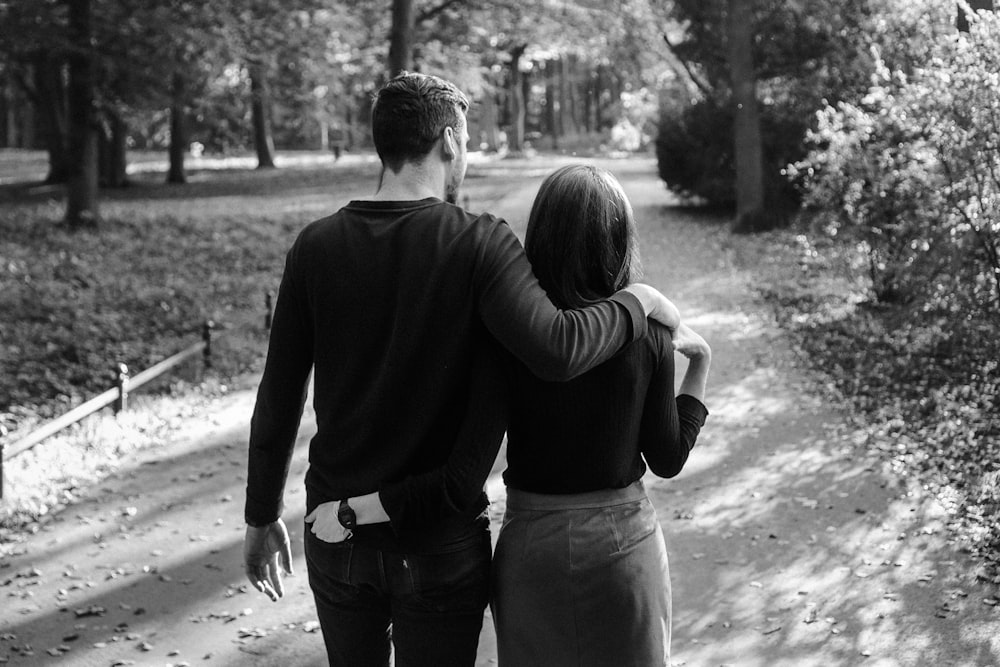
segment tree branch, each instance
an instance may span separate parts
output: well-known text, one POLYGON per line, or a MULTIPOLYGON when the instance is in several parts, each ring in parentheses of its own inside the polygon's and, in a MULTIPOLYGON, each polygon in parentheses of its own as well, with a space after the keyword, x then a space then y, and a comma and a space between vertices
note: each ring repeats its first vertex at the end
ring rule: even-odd
POLYGON ((702 93, 709 99, 714 98, 714 94, 710 87, 701 80, 693 71, 687 61, 678 54, 676 49, 669 39, 665 32, 662 35, 664 41, 674 58, 681 64, 689 78, 702 93))
POLYGON ((461 4, 465 4, 468 0, 445 0, 441 4, 424 10, 419 13, 415 19, 415 23, 419 24, 429 20, 444 11, 453 6, 461 4))
POLYGON ((34 85, 29 82, 23 69, 17 67, 13 67, 9 70, 13 79, 20 87, 30 102, 36 106, 40 103, 38 92, 34 85))

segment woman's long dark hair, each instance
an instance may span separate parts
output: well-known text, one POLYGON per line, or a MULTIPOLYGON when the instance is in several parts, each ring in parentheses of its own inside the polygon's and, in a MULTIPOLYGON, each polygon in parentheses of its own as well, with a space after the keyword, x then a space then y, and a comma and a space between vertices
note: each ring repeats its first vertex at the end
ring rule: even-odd
POLYGON ((609 171, 590 165, 570 165, 557 170, 544 180, 531 210, 525 238, 525 249, 535 274, 555 305, 565 309, 578 308, 610 296, 638 277, 640 268, 635 225, 632 208, 620 184, 609 171))

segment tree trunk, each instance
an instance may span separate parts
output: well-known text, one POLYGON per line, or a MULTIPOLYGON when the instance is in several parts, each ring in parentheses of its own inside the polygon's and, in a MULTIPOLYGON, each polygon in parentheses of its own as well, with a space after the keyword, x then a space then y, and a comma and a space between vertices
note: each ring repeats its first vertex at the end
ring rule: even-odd
POLYGON ((349 151, 354 150, 354 135, 355 131, 354 112, 354 105, 357 101, 352 98, 345 107, 345 149, 349 151))
POLYGON ((579 77, 579 61, 576 55, 570 53, 567 59, 568 67, 568 90, 569 110, 572 117, 572 123, 575 131, 578 135, 583 126, 582 119, 582 112, 583 106, 581 101, 579 77))
POLYGON ((45 183, 67 183, 71 171, 69 147, 69 117, 67 92, 63 77, 63 64, 49 53, 43 52, 34 57, 33 70, 34 88, 35 92, 34 99, 37 115, 41 122, 41 126, 49 159, 49 171, 45 183))
POLYGON ((121 188, 128 186, 127 173, 126 142, 127 138, 127 125, 116 112, 107 112, 107 124, 100 134, 99 149, 99 182, 102 187, 121 188))
POLYGON ((764 226, 764 186, 761 131, 758 104, 756 97, 756 81, 752 53, 752 39, 753 19, 748 0, 727 0, 728 9, 727 20, 728 55, 734 120, 734 150, 736 177, 736 215, 733 230, 737 232, 748 232, 760 229, 764 226))
POLYGON ((592 93, 593 115, 594 130, 599 133, 602 129, 603 121, 602 104, 603 82, 603 66, 597 64, 592 76, 592 93))
POLYGON ((187 150, 186 139, 186 86, 183 74, 175 72, 172 78, 171 88, 172 100, 171 104, 170 119, 169 168, 167 178, 167 183, 176 184, 184 184, 186 180, 184 161, 187 150))
MULTIPOLYGON (((500 143, 499 134, 498 109, 497 108, 496 96, 491 86, 487 85, 480 104, 481 112, 480 124, 484 134, 487 152, 498 152, 500 143)), ((477 142, 482 144, 482 139, 477 142)))
POLYGON ((588 69, 585 81, 583 95, 583 117, 585 132, 590 133, 594 130, 594 108, 595 88, 593 72, 588 69))
POLYGON ((546 61, 545 66, 545 120, 546 130, 552 140, 552 149, 558 150, 558 140, 559 130, 557 120, 558 116, 556 86, 557 77, 556 72, 556 61, 551 59, 546 61))
POLYGON ((525 101, 523 87, 522 75, 519 68, 520 60, 526 49, 526 45, 518 45, 511 50, 510 54, 511 58, 509 84, 508 91, 511 119, 511 129, 508 143, 511 151, 516 154, 522 153, 524 149, 525 117, 525 101))
POLYGON ((14 104, 15 96, 12 82, 5 77, 2 80, 2 95, 0 95, 0 148, 16 148, 18 139, 18 128, 14 108, 14 104))
POLYGON ((570 81, 570 68, 568 56, 562 56, 559 61, 559 120, 560 136, 565 136, 568 134, 576 134, 578 130, 575 124, 575 119, 572 112, 572 87, 570 81))
POLYGON ((67 183, 67 202, 65 222, 73 230, 97 227, 100 219, 98 205, 97 150, 98 129, 96 123, 93 94, 91 7, 90 0, 68 0, 68 30, 73 49, 69 59, 69 121, 70 171, 67 183))
POLYGON ((251 90, 252 123, 255 148, 258 160, 258 169, 267 169, 275 167, 274 158, 274 145, 270 125, 270 110, 269 97, 265 69, 261 64, 254 64, 249 67, 251 90))
MULTIPOLYGON (((956 21, 957 29, 961 32, 969 32, 969 19, 966 13, 960 4, 958 6, 956 21)), ((992 11, 994 8, 994 0, 966 0, 973 11, 982 10, 988 10, 992 11)))
POLYGON ((413 0, 393 0, 392 7, 392 24, 391 28, 387 70, 390 78, 405 70, 411 70, 413 66, 413 38, 415 19, 413 0))

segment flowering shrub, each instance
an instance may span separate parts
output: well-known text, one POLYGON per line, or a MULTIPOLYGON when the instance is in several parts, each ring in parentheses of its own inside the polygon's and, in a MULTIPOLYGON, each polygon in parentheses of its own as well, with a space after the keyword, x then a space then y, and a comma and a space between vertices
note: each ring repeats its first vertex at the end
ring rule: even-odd
POLYGON ((827 231, 852 233, 867 256, 875 299, 888 302, 917 300, 936 310, 960 312, 970 307, 1000 310, 1000 76, 1000 16, 985 11, 971 24, 969 33, 939 33, 940 15, 923 16, 921 26, 930 49, 925 62, 906 73, 888 68, 880 58, 869 94, 856 104, 843 102, 819 111, 817 128, 808 135, 815 150, 789 171, 805 183, 805 204, 823 212, 827 231))

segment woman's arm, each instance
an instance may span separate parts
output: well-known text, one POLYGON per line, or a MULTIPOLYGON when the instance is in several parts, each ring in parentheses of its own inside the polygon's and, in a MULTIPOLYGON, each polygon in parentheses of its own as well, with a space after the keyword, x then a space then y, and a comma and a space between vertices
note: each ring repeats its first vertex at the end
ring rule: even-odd
POLYGON ((681 471, 695 442, 707 415, 703 401, 711 351, 704 339, 682 324, 672 342, 665 339, 659 353, 660 358, 647 392, 640 429, 640 449, 647 464, 652 472, 661 477, 674 477, 681 471), (674 349, 690 358, 690 362, 678 396, 674 396, 674 349))
POLYGON ((680 325, 673 337, 673 349, 689 358, 689 364, 678 394, 691 396, 703 403, 705 394, 709 369, 711 362, 711 349, 705 339, 685 325, 680 325))

